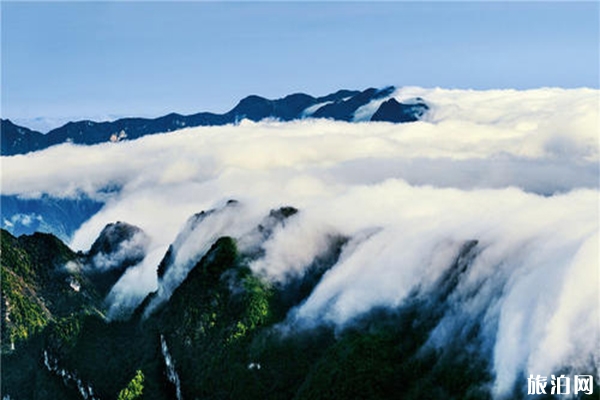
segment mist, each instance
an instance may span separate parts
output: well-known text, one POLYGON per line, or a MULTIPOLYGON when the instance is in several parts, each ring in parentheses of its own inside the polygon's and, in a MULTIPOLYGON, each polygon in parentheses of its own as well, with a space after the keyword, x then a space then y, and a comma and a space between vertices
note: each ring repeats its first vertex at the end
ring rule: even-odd
POLYGON ((455 311, 444 316, 427 344, 442 347, 465 320, 482 319, 495 375, 493 394, 498 398, 508 397, 516 381, 530 374, 549 375, 565 369, 593 368, 598 380, 599 345, 598 268, 599 92, 591 89, 556 89, 479 91, 403 88, 392 94, 399 102, 422 97, 431 108, 422 121, 408 124, 364 122, 376 108, 373 103, 358 110, 353 123, 311 119, 284 123, 277 121, 185 129, 174 133, 147 136, 134 141, 87 146, 61 145, 30 154, 2 158, 3 194, 34 198, 46 194, 65 199, 83 195, 106 202, 104 207, 77 231, 70 245, 77 250, 87 250, 107 223, 122 220, 141 228, 150 238, 146 259, 127 271, 108 296, 115 309, 132 307, 151 291, 158 290, 159 298, 166 299, 219 235, 229 235, 248 246, 252 230, 272 209, 287 205, 300 209, 260 244, 265 254, 250 263, 251 270, 276 283, 303 272, 324 249, 326 238, 334 234, 350 238, 336 264, 328 271, 305 302, 291 312, 286 323, 299 325, 330 324, 341 328, 373 307, 398 307, 414 289, 431 287, 449 267, 466 241, 477 240, 478 252, 449 301, 455 311), (176 255, 173 268, 158 281, 155 270, 172 243, 176 255), (200 211, 216 210, 197 225, 189 218, 200 211), (233 206, 226 205, 231 198, 239 202, 233 206))

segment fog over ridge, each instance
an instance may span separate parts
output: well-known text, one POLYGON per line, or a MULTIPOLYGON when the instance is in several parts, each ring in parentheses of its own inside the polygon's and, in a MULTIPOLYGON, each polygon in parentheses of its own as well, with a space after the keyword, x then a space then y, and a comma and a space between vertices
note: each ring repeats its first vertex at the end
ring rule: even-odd
MULTIPOLYGON (((84 194, 106 202, 103 208, 80 228, 70 246, 86 251, 108 222, 124 221, 140 227, 150 236, 149 255, 118 282, 111 294, 114 304, 136 303, 159 286, 155 269, 171 243, 180 243, 173 283, 180 280, 219 235, 228 235, 241 240, 270 210, 287 205, 300 209, 264 243, 265 255, 249 264, 253 271, 277 282, 291 272, 300 273, 320 251, 329 234, 351 238, 338 262, 324 276, 310 296, 288 316, 288 324, 324 323, 342 327, 355 317, 377 306, 396 307, 416 288, 428 289, 445 273, 466 241, 477 241, 475 256, 447 303, 452 311, 444 316, 427 344, 435 347, 447 342, 463 323, 483 319, 486 350, 493 354, 495 397, 507 398, 516 380, 529 373, 547 375, 569 368, 577 370, 591 365, 598 376, 600 334, 598 297, 599 227, 599 91, 591 89, 555 89, 478 91, 412 88, 397 89, 392 96, 402 102, 421 96, 432 108, 421 121, 408 124, 361 122, 350 123, 322 120, 242 122, 237 125, 192 128, 170 133, 143 137, 134 141, 87 146, 61 145, 35 153, 2 158, 2 193, 32 197, 42 194, 70 198, 84 194), (188 218, 198 211, 221 209, 205 224, 190 230, 188 218), (239 207, 225 207, 229 198, 239 200, 239 207)), ((356 118, 368 116, 369 104, 356 118)))

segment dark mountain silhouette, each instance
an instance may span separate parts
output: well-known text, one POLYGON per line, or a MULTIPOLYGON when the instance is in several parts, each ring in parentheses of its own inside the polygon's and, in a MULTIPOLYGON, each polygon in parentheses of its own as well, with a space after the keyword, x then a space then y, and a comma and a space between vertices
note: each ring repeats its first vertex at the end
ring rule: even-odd
MULTIPOLYGON (((236 123, 243 119, 258 121, 267 118, 272 118, 287 121, 309 117, 351 121, 357 109, 373 100, 380 99, 390 96, 396 88, 390 86, 383 89, 370 88, 363 91, 341 90, 326 96, 316 97, 301 93, 292 94, 280 99, 272 100, 254 95, 244 98, 231 110, 223 115, 206 112, 189 115, 173 113, 155 119, 141 118, 125 118, 110 122, 96 122, 86 120, 68 123, 45 134, 15 125, 9 120, 2 118, 0 128, 1 154, 7 156, 26 153, 43 149, 58 144, 69 142, 88 145, 111 141, 129 140, 152 134, 175 131, 186 127, 207 126, 215 126, 236 123), (307 113, 306 109, 323 104, 311 113, 307 113)), ((429 107, 422 101, 407 105, 403 105, 394 100, 391 106, 388 101, 381 105, 386 109, 376 113, 377 117, 376 121, 409 122, 418 120, 429 107)))
POLYGON ((428 108, 423 104, 421 99, 417 99, 417 102, 413 104, 403 104, 392 98, 384 102, 383 102, 371 118, 371 121, 384 121, 398 123, 414 122, 419 120, 420 118, 428 108))
POLYGON ((21 154, 47 147, 48 137, 42 133, 28 129, 14 124, 9 120, 1 119, 0 124, 1 154, 6 155, 21 154))

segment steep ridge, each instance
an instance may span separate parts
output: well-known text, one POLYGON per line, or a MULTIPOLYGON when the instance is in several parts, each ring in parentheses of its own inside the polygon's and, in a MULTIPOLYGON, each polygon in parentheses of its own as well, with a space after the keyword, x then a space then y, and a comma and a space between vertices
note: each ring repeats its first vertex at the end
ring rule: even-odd
POLYGON ((37 233, 31 236, 23 236, 16 238, 2 229, 1 234, 2 258, 2 300, 1 304, 3 320, 2 329, 2 350, 14 347, 39 332, 54 319, 64 317, 82 310, 92 311, 99 301, 98 294, 87 278, 81 274, 77 255, 52 235, 37 233))
POLYGON ((108 291, 127 269, 142 260, 145 255, 145 235, 139 228, 123 223, 117 223, 106 226, 88 253, 75 253, 53 235, 40 233, 15 237, 5 230, 1 230, 0 240, 2 248, 2 297, 1 308, 3 321, 2 328, 2 351, 12 351, 27 339, 43 330, 48 324, 56 323, 60 324, 62 320, 81 313, 103 315, 105 307, 103 301, 108 291))

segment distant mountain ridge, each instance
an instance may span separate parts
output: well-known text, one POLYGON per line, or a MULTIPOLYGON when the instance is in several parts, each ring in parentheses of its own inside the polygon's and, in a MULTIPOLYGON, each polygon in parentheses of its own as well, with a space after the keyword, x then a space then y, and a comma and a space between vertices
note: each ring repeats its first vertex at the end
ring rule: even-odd
MULTIPOLYGON (((0 119, 1 155, 7 156, 21 154, 44 149, 51 146, 67 142, 90 145, 104 142, 138 138, 150 134, 169 132, 188 127, 205 126, 216 126, 235 123, 243 119, 258 121, 267 118, 272 118, 287 121, 305 118, 324 118, 345 121, 352 121, 358 109, 374 100, 389 98, 396 88, 391 86, 382 89, 369 88, 363 91, 349 90, 341 90, 325 96, 315 97, 301 93, 292 94, 276 100, 271 100, 254 95, 244 98, 229 112, 222 114, 202 112, 186 116, 173 113, 155 119, 141 118, 124 118, 109 122, 96 122, 85 120, 68 123, 45 134, 17 125, 6 119, 0 119)), ((417 121, 429 108, 421 98, 408 104, 403 104, 391 99, 382 104, 383 110, 375 110, 376 120, 398 123, 417 121), (388 102, 393 101, 393 108, 388 102)))

